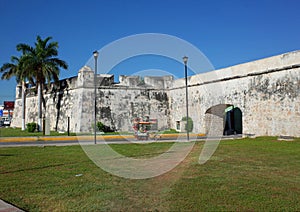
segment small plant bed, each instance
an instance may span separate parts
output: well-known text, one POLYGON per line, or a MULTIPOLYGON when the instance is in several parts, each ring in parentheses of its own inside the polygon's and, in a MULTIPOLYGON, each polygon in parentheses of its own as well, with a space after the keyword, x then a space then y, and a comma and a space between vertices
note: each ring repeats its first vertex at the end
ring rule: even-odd
POLYGON ((107 132, 103 134, 104 136, 107 135, 132 135, 135 133, 131 132, 107 132))
POLYGON ((179 132, 174 129, 171 129, 163 131, 160 133, 165 134, 177 134, 181 133, 179 132))

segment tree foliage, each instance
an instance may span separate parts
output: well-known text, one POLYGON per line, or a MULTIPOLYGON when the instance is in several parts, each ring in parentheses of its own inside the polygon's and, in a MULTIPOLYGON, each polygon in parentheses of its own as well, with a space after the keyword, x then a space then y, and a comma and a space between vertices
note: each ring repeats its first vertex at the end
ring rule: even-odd
POLYGON ((42 90, 45 83, 58 82, 59 78, 60 68, 67 69, 68 67, 67 63, 57 57, 58 53, 58 42, 51 42, 52 37, 48 37, 43 39, 39 36, 37 36, 34 46, 31 46, 27 44, 21 43, 16 46, 18 52, 19 51, 23 53, 19 58, 15 56, 11 57, 11 63, 5 63, 0 69, 0 73, 2 73, 1 79, 9 79, 14 76, 18 83, 23 81, 23 86, 26 79, 27 80, 38 89, 38 104, 39 112, 38 117, 40 122, 42 115, 42 111, 41 106, 43 101, 45 107, 45 103, 43 100, 42 90))
POLYGON ((187 125, 186 123, 185 128, 185 130, 188 130, 188 132, 192 132, 193 130, 193 121, 191 117, 188 117, 188 122, 187 119, 187 117, 183 117, 182 120, 182 121, 187 121, 187 125))
POLYGON ((53 37, 48 37, 43 40, 40 36, 37 36, 36 42, 34 47, 27 44, 22 43, 17 45, 17 50, 24 53, 23 59, 24 67, 27 69, 33 70, 35 74, 34 75, 35 82, 38 86, 42 86, 43 84, 48 83, 52 81, 59 81, 60 68, 67 69, 68 67, 66 62, 56 57, 58 54, 58 42, 49 42, 53 37))

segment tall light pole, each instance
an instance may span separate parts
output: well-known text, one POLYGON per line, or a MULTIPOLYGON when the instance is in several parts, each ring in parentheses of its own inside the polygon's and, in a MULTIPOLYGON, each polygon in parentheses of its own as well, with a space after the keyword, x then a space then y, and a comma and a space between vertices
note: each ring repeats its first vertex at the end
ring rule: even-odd
POLYGON ((93 54, 95 62, 95 66, 94 79, 94 144, 96 144, 96 120, 97 108, 97 104, 96 97, 97 99, 96 93, 97 95, 96 89, 97 85, 96 87, 97 79, 97 63, 98 55, 99 55, 98 51, 94 51, 93 54))
POLYGON ((187 74, 187 66, 188 58, 189 57, 185 56, 184 55, 183 60, 185 67, 185 79, 186 95, 186 125, 187 139, 189 142, 189 121, 188 123, 189 119, 188 106, 188 89, 187 74))

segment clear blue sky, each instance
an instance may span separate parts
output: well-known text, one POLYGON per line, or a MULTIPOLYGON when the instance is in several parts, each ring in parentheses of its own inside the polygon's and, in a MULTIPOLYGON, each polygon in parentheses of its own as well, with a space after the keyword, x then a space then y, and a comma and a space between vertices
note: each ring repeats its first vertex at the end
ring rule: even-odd
MULTIPOLYGON (((52 36, 54 41, 59 41, 59 57, 69 63, 69 71, 61 71, 61 78, 75 76, 80 68, 84 65, 91 56, 93 51, 126 36, 142 33, 162 33, 176 36, 189 42, 201 50, 208 58, 216 69, 267 57, 300 49, 300 0, 205 0, 112 0, 79 0, 75 1, 63 0, 0 0, 0 24, 1 28, 0 41, 0 65, 10 61, 10 56, 19 54, 15 48, 18 43, 25 43, 33 45, 37 35, 44 37, 52 36)), ((13 79, 9 81, 0 81, 0 104, 6 100, 14 100, 16 82, 13 79)))

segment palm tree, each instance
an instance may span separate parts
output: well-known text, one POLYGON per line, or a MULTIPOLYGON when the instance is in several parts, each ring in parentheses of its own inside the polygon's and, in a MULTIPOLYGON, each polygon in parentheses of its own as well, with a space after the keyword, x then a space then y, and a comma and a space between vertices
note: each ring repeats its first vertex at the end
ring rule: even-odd
POLYGON ((42 92, 44 84, 48 82, 55 81, 55 82, 59 81, 59 76, 60 68, 67 69, 68 67, 66 62, 56 57, 58 54, 58 42, 49 42, 53 37, 48 37, 43 40, 39 35, 37 37, 34 48, 26 44, 17 44, 17 51, 24 51, 24 56, 23 60, 24 64, 24 68, 27 70, 33 70, 36 86, 38 93, 38 130, 41 131, 42 119, 42 102, 43 96, 42 92))
POLYGON ((22 83, 22 130, 25 130, 25 114, 26 94, 26 79, 30 81, 32 81, 31 75, 29 70, 27 70, 21 66, 23 66, 23 56, 22 56, 19 58, 15 56, 12 56, 11 59, 11 63, 7 63, 3 64, 1 68, 0 67, 0 72, 3 73, 1 77, 2 80, 8 80, 12 77, 16 77, 17 84, 22 83))

